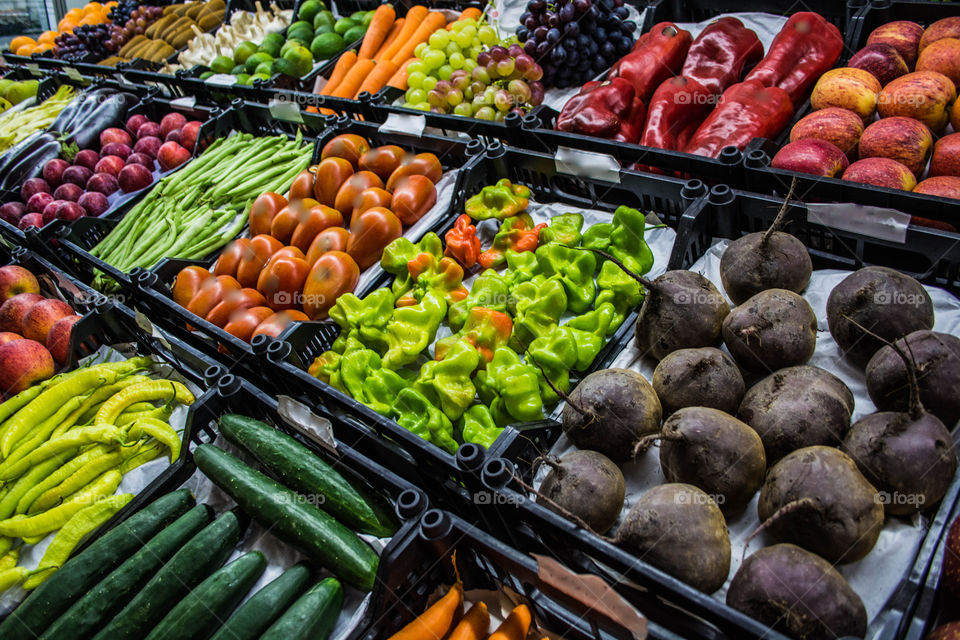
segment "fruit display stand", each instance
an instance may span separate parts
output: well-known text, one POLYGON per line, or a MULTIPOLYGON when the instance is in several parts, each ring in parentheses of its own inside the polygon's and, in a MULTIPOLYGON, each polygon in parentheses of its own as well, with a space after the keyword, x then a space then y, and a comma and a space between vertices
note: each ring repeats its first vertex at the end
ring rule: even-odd
MULTIPOLYGON (((143 309, 163 329, 217 358, 223 359, 253 375, 259 375, 261 366, 259 360, 251 358, 255 352, 264 353, 268 345, 268 340, 245 342, 187 310, 172 300, 172 287, 177 274, 187 266, 198 265, 210 268, 219 253, 203 261, 169 259, 162 261, 153 270, 140 272, 137 277, 135 294, 138 308, 143 309)), ((351 134, 363 136, 374 147, 381 145, 397 145, 412 153, 432 153, 440 158, 446 176, 440 192, 458 194, 479 145, 461 140, 426 135, 421 137, 379 132, 377 124, 333 119, 303 112, 300 124, 286 123, 287 127, 299 127, 317 139, 312 164, 320 163, 320 152, 326 143, 338 135, 351 134)), ((441 196, 427 216, 429 222, 408 227, 403 235, 416 243, 428 231, 440 232, 452 225, 454 195, 441 196)), ((267 107, 248 105, 234 114, 239 118, 247 120, 245 130, 256 130, 256 123, 278 126, 267 107)), ((361 296, 382 285, 387 275, 375 264, 364 271, 355 293, 361 296)))
POLYGON ((488 633, 493 631, 512 607, 525 603, 532 611, 533 623, 530 633, 545 637, 560 636, 577 640, 608 640, 614 638, 648 637, 652 640, 678 639, 684 636, 676 619, 664 618, 665 624, 658 623, 647 610, 634 610, 610 591, 604 591, 595 583, 589 584, 549 557, 530 555, 494 537, 455 514, 432 508, 422 515, 410 535, 383 560, 381 581, 373 595, 369 618, 357 638, 364 640, 385 640, 409 623, 450 588, 459 577, 462 583, 465 611, 478 602, 486 603, 491 618, 488 633))
MULTIPOLYGON (((328 384, 307 373, 306 368, 321 354, 330 349, 340 330, 335 323, 325 322, 294 325, 267 347, 267 359, 272 365, 276 380, 286 389, 296 389, 297 396, 312 406, 322 406, 338 415, 363 438, 380 442, 394 456, 388 466, 401 474, 415 474, 443 487, 443 493, 463 505, 471 504, 470 491, 479 479, 471 473, 476 464, 477 446, 461 445, 473 453, 468 461, 429 442, 328 384)), ((569 205, 583 212, 593 211, 594 220, 609 220, 610 212, 622 204, 653 212, 667 222, 675 224, 683 212, 701 207, 705 186, 697 181, 686 182, 673 178, 625 173, 619 176, 619 183, 561 173, 550 156, 525 151, 493 143, 470 169, 453 207, 453 213, 458 216, 463 212, 466 201, 484 187, 504 178, 531 187, 533 201, 558 211, 569 205)), ((584 374, 607 365, 619 352, 630 331, 632 320, 628 318, 593 361, 584 374)), ((667 257, 656 249, 662 245, 666 254, 672 246, 672 233, 664 229, 660 244, 650 246, 659 257, 652 267, 656 273, 665 268, 667 257)), ((392 280, 392 276, 381 284, 386 287, 392 280)))
MULTIPOLYGON (((542 477, 533 475, 538 461, 550 448, 550 442, 532 440, 524 430, 509 428, 489 451, 481 473, 483 484, 496 495, 483 501, 483 520, 495 534, 528 551, 548 549, 573 568, 606 576, 620 575, 714 626, 727 637, 776 638, 785 637, 723 603, 723 589, 711 597, 642 562, 636 555, 616 546, 611 538, 598 536, 543 505, 543 500, 532 498, 528 490, 542 477)), ((834 269, 846 272, 881 262, 949 292, 941 292, 941 299, 957 295, 960 282, 957 277, 958 254, 955 235, 920 227, 909 227, 910 243, 903 245, 847 231, 837 231, 818 224, 808 217, 804 204, 793 201, 786 210, 782 228, 802 240, 809 249, 814 269, 834 269)), ((859 592, 862 597, 890 596, 880 607, 874 602, 867 638, 903 638, 896 632, 902 616, 911 614, 934 561, 933 552, 943 536, 960 494, 960 477, 954 477, 939 503, 927 507, 918 524, 894 521, 891 540, 904 540, 877 546, 876 558, 868 557, 852 567, 850 575, 860 574, 860 585, 870 584, 868 592, 859 592), (884 575, 880 564, 894 563, 903 570, 902 575, 884 575), (888 554, 902 543, 907 547, 904 555, 895 560, 888 554), (909 529, 909 538, 896 537, 909 529)), ((783 201, 720 186, 713 189, 703 208, 695 209, 681 219, 669 269, 695 268, 716 241, 768 229, 783 201)), ((627 483, 627 504, 633 504, 639 492, 666 481, 648 455, 624 467, 627 483)), ((629 350, 639 353, 632 344, 613 365, 641 371, 648 378, 651 370, 633 360, 629 350)), ((833 372, 856 382, 858 374, 848 365, 834 363, 833 372)), ((645 612, 644 597, 630 589, 620 592, 645 612)), ((741 535, 732 550, 734 570, 743 549, 741 535)), ((734 528, 743 529, 743 517, 735 513, 730 535, 734 542, 734 528)), ((717 632, 699 630, 691 634, 708 637, 717 632)), ((545 425, 555 433, 561 430, 561 423, 545 425)), ((763 545, 756 539, 747 554, 763 545)), ((862 392, 857 401, 868 400, 862 392)), ((956 303, 946 313, 955 313, 956 303)), ((751 502, 745 509, 756 509, 751 502)))
MULTIPOLYGON (((927 219, 932 227, 960 230, 960 204, 946 192, 936 195, 840 179, 843 168, 832 177, 772 167, 773 158, 787 141, 782 139, 774 142, 758 139, 745 151, 743 162, 745 173, 744 188, 759 193, 785 195, 792 180, 796 178, 795 196, 809 203, 821 203, 823 220, 836 219, 834 215, 860 220, 871 213, 863 207, 878 207, 887 211, 898 227, 911 217, 927 219)), ((879 0, 865 5, 861 11, 848 40, 848 52, 851 57, 868 44, 868 38, 875 29, 891 22, 910 21, 926 27, 939 20, 957 15, 952 5, 936 2, 902 2, 898 0, 879 0)), ((895 134, 897 140, 910 139, 908 143, 884 142, 886 134, 879 132, 872 143, 871 157, 885 158, 904 153, 899 148, 914 145, 913 137, 902 138, 901 133, 909 134, 907 129, 895 134)), ((920 171, 914 171, 917 184, 923 180, 933 144, 954 131, 948 124, 945 131, 935 132, 928 151, 918 150, 911 161, 919 162, 920 171)), ((917 100, 926 101, 927 97, 909 93, 906 89, 898 95, 879 94, 879 101, 889 100, 901 104, 914 104, 917 100)), ((882 122, 887 118, 874 119, 872 115, 863 123, 868 126, 882 122)), ((849 160, 851 164, 857 159, 857 148, 853 147, 849 160)), ((825 139, 833 139, 839 131, 829 131, 829 124, 825 139)), ((944 148, 943 161, 949 161, 952 151, 944 148)), ((907 70, 912 71, 914 66, 908 62, 907 70)))

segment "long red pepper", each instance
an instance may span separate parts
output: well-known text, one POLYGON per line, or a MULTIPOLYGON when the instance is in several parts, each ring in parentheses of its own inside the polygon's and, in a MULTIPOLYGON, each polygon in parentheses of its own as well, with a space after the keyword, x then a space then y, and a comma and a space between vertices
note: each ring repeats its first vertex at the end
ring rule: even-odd
POLYGON ((719 95, 733 84, 740 81, 745 70, 756 64, 763 56, 763 46, 755 32, 745 27, 739 19, 732 17, 722 17, 709 24, 692 43, 681 71, 680 75, 688 79, 697 81, 713 93, 719 95))
POLYGON ((635 44, 633 50, 621 59, 611 68, 608 78, 623 77, 632 84, 639 99, 648 102, 656 89, 663 81, 679 72, 683 64, 692 40, 690 32, 681 29, 672 23, 664 22, 656 25, 635 44))

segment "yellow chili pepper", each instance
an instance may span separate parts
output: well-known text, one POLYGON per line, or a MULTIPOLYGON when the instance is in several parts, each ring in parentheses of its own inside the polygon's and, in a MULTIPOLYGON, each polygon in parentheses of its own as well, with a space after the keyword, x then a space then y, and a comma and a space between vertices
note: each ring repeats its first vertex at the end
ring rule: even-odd
MULTIPOLYGON (((9 556, 15 556, 14 564, 16 564, 16 558, 19 554, 18 550, 13 549, 14 540, 12 538, 0 536, 0 552, 4 553, 3 558, 0 558, 0 564, 9 556)), ((9 568, 0 566, 0 569, 9 568)))
POLYGON ((145 417, 132 424, 127 432, 128 438, 138 439, 146 435, 152 437, 166 446, 170 452, 170 460, 172 464, 179 457, 181 445, 181 437, 168 423, 148 417, 145 417))
POLYGON ((38 464, 17 480, 13 485, 10 492, 0 501, 0 518, 8 518, 15 512, 17 504, 30 488, 52 473, 68 458, 67 453, 59 456, 55 456, 38 464))
POLYGON ((31 512, 45 511, 57 505, 66 498, 82 488, 106 471, 119 466, 126 457, 120 450, 116 449, 91 460, 58 485, 48 490, 38 497, 32 506, 31 512))
POLYGON ((12 465, 52 438, 55 430, 68 415, 79 407, 83 399, 81 395, 69 400, 52 415, 34 428, 20 440, 15 448, 2 463, 7 466, 12 465))
POLYGON ((57 469, 40 482, 32 487, 20 498, 15 510, 15 514, 34 513, 38 511, 32 507, 37 498, 49 489, 55 487, 68 478, 75 472, 92 460, 109 452, 111 448, 105 445, 98 444, 82 452, 57 469))
MULTIPOLYGON (((11 549, 0 556, 0 571, 15 567, 19 558, 19 550, 11 549)), ((11 546, 12 544, 12 538, 11 540, 11 546)))
POLYGON ((139 444, 133 452, 124 462, 119 468, 122 474, 126 474, 132 470, 160 456, 165 447, 153 439, 147 443, 139 444))
POLYGON ((101 404, 113 395, 124 388, 150 380, 147 376, 135 375, 129 375, 112 385, 105 385, 95 390, 85 398, 79 407, 68 415, 52 433, 51 437, 55 438, 72 428, 83 415, 92 408, 101 404))
POLYGON ((123 444, 122 433, 116 426, 102 424, 71 430, 57 438, 48 441, 18 461, 10 465, 6 461, 0 465, 0 481, 18 477, 32 466, 62 451, 97 442, 106 444, 115 443, 123 444))
POLYGON ((4 591, 18 584, 24 580, 31 571, 23 567, 15 567, 0 572, 0 592, 4 591))
POLYGON ((66 562, 77 545, 88 535, 97 529, 134 498, 133 494, 126 493, 111 496, 75 513, 58 532, 45 551, 36 571, 26 581, 23 588, 28 590, 36 587, 52 575, 53 571, 44 571, 50 568, 58 568, 66 562))
POLYGON ((66 524, 73 515, 101 498, 113 494, 122 480, 122 474, 116 470, 108 470, 83 490, 70 497, 66 502, 43 513, 33 516, 26 516, 20 515, 0 521, 0 535, 5 535, 13 537, 31 537, 57 530, 66 524))
POLYGON ((190 405, 196 399, 186 386, 176 381, 163 380, 149 382, 131 386, 116 394, 104 403, 94 419, 95 423, 113 424, 124 409, 135 403, 144 401, 175 400, 183 404, 190 405))

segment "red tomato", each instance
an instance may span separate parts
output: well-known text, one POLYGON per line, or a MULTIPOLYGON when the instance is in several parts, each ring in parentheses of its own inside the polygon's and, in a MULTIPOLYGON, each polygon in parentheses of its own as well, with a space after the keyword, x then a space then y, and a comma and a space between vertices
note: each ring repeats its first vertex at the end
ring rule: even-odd
POLYGON ((283 244, 269 235, 261 234, 250 240, 250 251, 243 256, 238 266, 237 273, 237 279, 243 288, 251 288, 255 286, 260 273, 272 255, 283 248, 283 244))
POLYGON ((225 293, 222 300, 207 314, 206 320, 217 327, 224 327, 233 313, 239 309, 247 309, 258 306, 267 306, 265 297, 255 289, 247 288, 232 290, 225 293))
POLYGON ((281 210, 288 205, 288 201, 282 195, 271 192, 265 192, 255 199, 251 207, 249 218, 250 234, 256 235, 269 233, 270 226, 273 219, 277 214, 281 210))
POLYGON ((406 153, 401 147, 394 145, 387 145, 370 149, 359 158, 359 169, 370 171, 376 174, 384 181, 403 163, 406 153))
POLYGON ((298 224, 306 218, 311 208, 320 205, 317 201, 312 198, 307 198, 303 199, 291 201, 289 205, 279 212, 271 224, 270 235, 277 239, 284 244, 288 244, 291 237, 298 224))
POLYGON ((315 178, 314 173, 308 168, 300 172, 294 179, 290 187, 288 196, 290 201, 306 198, 311 198, 313 195, 313 189, 315 178))
POLYGON ((271 308, 264 306, 258 306, 245 309, 239 309, 235 311, 231 315, 227 324, 223 327, 226 332, 245 342, 250 342, 254 332, 262 322, 275 313, 271 308))
POLYGON ((226 293, 230 291, 239 291, 242 287, 236 279, 230 276, 218 276, 212 279, 205 281, 187 306, 188 311, 204 318, 222 301, 226 293))
POLYGON ((297 257, 275 256, 261 273, 257 285, 257 290, 267 299, 267 305, 276 311, 299 308, 300 304, 300 294, 311 268, 307 261, 297 257))
POLYGON ((175 303, 183 307, 187 306, 197 293, 205 282, 215 278, 208 270, 198 266, 189 266, 179 272, 172 287, 172 297, 175 303))
POLYGON ((321 204, 328 206, 334 206, 336 195, 340 188, 354 173, 354 167, 347 159, 336 157, 324 159, 317 167, 313 190, 313 197, 321 204))
POLYGON ((214 263, 212 271, 215 276, 228 275, 236 277, 237 271, 241 260, 250 250, 250 239, 246 238, 239 238, 229 244, 214 263))
POLYGON ((438 158, 433 153, 422 153, 417 155, 407 163, 402 165, 393 172, 388 179, 386 189, 391 192, 396 188, 396 184, 398 180, 404 177, 412 175, 423 175, 428 178, 435 184, 439 181, 443 173, 442 167, 438 158))
POLYGON ((309 264, 313 265, 319 257, 328 251, 346 251, 347 246, 350 234, 348 230, 342 227, 331 227, 323 231, 315 237, 308 250, 306 255, 306 259, 309 264))
POLYGON ((304 286, 303 295, 303 311, 312 320, 327 319, 329 310, 335 303, 339 296, 353 291, 359 278, 359 267, 351 256, 346 253, 338 251, 330 251, 321 256, 313 266, 304 286))
POLYGON ((291 236, 290 244, 306 252, 317 235, 327 228, 343 226, 344 222, 343 216, 338 210, 322 205, 318 205, 308 210, 306 216, 298 225, 291 236))
POLYGON ((360 171, 351 176, 341 187, 336 196, 334 206, 346 218, 350 216, 352 212, 359 202, 362 194, 366 189, 373 188, 383 188, 383 181, 374 173, 367 171, 360 171))
POLYGON ((365 269, 379 261, 384 248, 391 242, 402 235, 402 225, 397 216, 391 211, 382 207, 374 207, 362 213, 352 221, 350 234, 347 246, 347 252, 356 262, 360 269, 365 269))
POLYGON ((354 134, 343 134, 335 137, 325 144, 321 153, 321 161, 330 157, 338 157, 343 158, 350 162, 354 169, 358 168, 359 158, 370 149, 370 145, 368 141, 361 136, 354 134))
POLYGON ((252 334, 250 339, 262 334, 277 338, 292 322, 306 322, 310 320, 303 312, 296 310, 286 310, 274 313, 261 322, 252 334))
POLYGON ((437 194, 436 187, 427 177, 420 175, 411 175, 398 181, 396 189, 394 190, 390 208, 405 225, 412 225, 430 210, 437 201, 437 194))

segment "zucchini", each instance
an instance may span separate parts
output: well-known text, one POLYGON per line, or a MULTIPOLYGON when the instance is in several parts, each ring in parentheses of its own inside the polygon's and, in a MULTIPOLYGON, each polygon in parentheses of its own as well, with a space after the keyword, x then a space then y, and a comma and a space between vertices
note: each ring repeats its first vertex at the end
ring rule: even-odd
POLYGON ((391 505, 369 488, 352 484, 318 456, 292 437, 261 421, 235 414, 226 414, 221 417, 219 423, 224 436, 251 454, 267 471, 285 485, 306 496, 322 496, 323 501, 319 507, 355 531, 388 538, 397 532, 398 525, 391 505))
POLYGON ((169 612, 148 636, 146 640, 206 640, 239 603, 259 579, 267 564, 264 554, 258 551, 251 551, 222 567, 211 575, 195 588, 169 612))
POLYGON ((258 591, 236 610, 217 633, 213 636, 212 640, 257 640, 266 629, 304 592, 310 577, 310 570, 304 564, 296 564, 258 591))
POLYGON ((239 520, 233 512, 225 512, 188 541, 153 577, 133 598, 114 619, 95 636, 95 640, 128 640, 143 638, 147 629, 151 629, 193 588, 223 564, 239 541, 241 529, 239 520))
POLYGON ((92 636, 127 604, 129 600, 160 568, 184 544, 211 522, 213 511, 206 505, 197 505, 149 540, 137 552, 85 594, 47 629, 40 640, 52 640, 69 637, 75 640, 83 640, 92 636))
POLYGON ((329 569, 346 582, 364 591, 370 591, 374 584, 379 559, 376 553, 352 531, 321 510, 306 502, 293 491, 248 466, 232 455, 213 445, 204 444, 195 448, 194 455, 197 466, 211 481, 227 493, 241 508, 281 539, 302 549, 311 558, 329 569))
POLYGON ((103 535, 82 552, 69 560, 25 599, 0 626, 0 638, 7 640, 35 640, 80 597, 134 553, 149 539, 192 507, 194 500, 188 489, 182 489, 162 497, 103 535))
POLYGON ((326 578, 314 586, 302 596, 261 636, 260 640, 326 640, 334 628, 339 617, 343 601, 343 591, 339 582, 334 578, 326 578))

